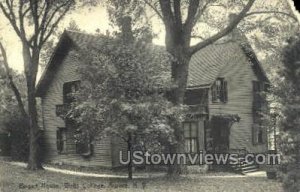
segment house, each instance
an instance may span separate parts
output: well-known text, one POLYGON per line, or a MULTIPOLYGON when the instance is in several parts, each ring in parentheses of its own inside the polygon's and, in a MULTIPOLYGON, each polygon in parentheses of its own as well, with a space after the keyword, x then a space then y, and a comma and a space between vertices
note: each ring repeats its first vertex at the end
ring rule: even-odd
MULTIPOLYGON (((188 87, 186 92, 185 103, 191 108, 186 120, 183 124, 184 130, 186 152, 193 153, 201 151, 208 151, 223 152, 243 149, 253 153, 265 152, 267 148, 266 143, 266 131, 261 121, 260 112, 263 108, 264 104, 260 94, 268 84, 268 80, 261 66, 249 44, 245 41, 240 42, 234 40, 235 36, 233 34, 231 40, 216 43, 205 48, 193 55, 190 64, 188 80, 188 87)), ((92 166, 115 167, 119 166, 119 151, 124 150, 124 146, 119 139, 109 136, 103 139, 89 142, 85 145, 80 146, 74 142, 74 123, 61 117, 65 105, 73 100, 68 97, 69 93, 77 90, 80 80, 80 76, 76 70, 81 64, 77 57, 81 52, 82 48, 103 40, 104 36, 96 36, 65 30, 37 86, 37 97, 41 97, 44 136, 45 162, 61 163, 85 166, 92 166)))

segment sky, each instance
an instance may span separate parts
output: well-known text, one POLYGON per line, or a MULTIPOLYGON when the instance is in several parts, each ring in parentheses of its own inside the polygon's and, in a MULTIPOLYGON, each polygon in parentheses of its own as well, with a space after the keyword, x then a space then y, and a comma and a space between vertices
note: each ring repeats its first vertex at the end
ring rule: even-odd
POLYGON ((300 20, 300 15, 299 10, 296 10, 295 3, 297 0, 287 0, 288 3, 291 8, 292 11, 297 18, 299 22, 300 20))
MULTIPOLYGON (((96 8, 84 8, 79 11, 74 11, 67 15, 63 21, 59 25, 59 31, 63 31, 69 24, 71 20, 74 20, 81 30, 82 29, 88 33, 94 33, 98 28, 103 34, 107 30, 113 30, 109 25, 109 20, 105 8, 101 7, 96 8)), ((8 60, 10 67, 20 72, 24 71, 23 70, 23 65, 21 44, 19 39, 9 24, 4 16, 0 14, 0 38, 3 43, 5 47, 7 52, 8 60)), ((154 22, 154 31, 160 34, 159 35, 158 38, 154 39, 154 43, 162 45, 164 44, 164 33, 162 27, 158 22, 156 26, 154 22)), ((40 76, 41 72, 40 70, 38 76, 40 76)))

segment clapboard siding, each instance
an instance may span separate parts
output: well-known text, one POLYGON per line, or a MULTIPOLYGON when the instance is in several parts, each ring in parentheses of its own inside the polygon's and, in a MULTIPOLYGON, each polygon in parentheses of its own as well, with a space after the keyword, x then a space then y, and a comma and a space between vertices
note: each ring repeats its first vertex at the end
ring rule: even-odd
POLYGON ((223 114, 237 114, 241 118, 240 122, 234 123, 231 128, 230 135, 230 148, 235 149, 246 148, 250 152, 262 152, 266 151, 266 145, 253 145, 252 140, 252 133, 253 115, 252 111, 253 101, 253 88, 252 81, 257 79, 250 62, 248 61, 246 56, 238 46, 236 46, 235 50, 231 56, 230 62, 225 64, 217 77, 223 78, 227 81, 228 93, 228 103, 212 103, 211 94, 211 90, 209 93, 209 110, 210 116, 214 115, 223 114))
POLYGON ((75 143, 73 137, 72 131, 68 130, 67 139, 67 152, 64 154, 60 154, 57 152, 56 141, 56 131, 58 127, 65 127, 65 123, 64 120, 56 116, 56 105, 63 104, 63 83, 80 80, 80 76, 77 69, 80 64, 76 56, 76 49, 70 49, 67 54, 56 68, 55 71, 50 71, 53 73, 53 77, 46 91, 42 98, 42 109, 43 117, 44 133, 44 137, 45 161, 53 163, 61 163, 84 166, 95 166, 112 167, 111 148, 111 138, 107 137, 103 139, 94 141, 94 153, 90 158, 85 158, 80 155, 76 154, 75 147, 75 143))

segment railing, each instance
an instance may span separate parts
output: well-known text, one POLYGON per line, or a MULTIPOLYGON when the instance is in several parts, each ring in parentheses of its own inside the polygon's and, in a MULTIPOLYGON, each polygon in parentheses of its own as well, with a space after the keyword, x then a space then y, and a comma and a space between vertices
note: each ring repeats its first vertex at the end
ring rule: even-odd
POLYGON ((241 155, 246 155, 248 152, 246 148, 244 147, 242 148, 235 148, 237 149, 230 148, 228 151, 228 152, 233 154, 233 153, 241 155))
POLYGON ((203 105, 200 104, 196 105, 189 105, 189 113, 194 114, 208 114, 208 107, 207 105, 203 105))

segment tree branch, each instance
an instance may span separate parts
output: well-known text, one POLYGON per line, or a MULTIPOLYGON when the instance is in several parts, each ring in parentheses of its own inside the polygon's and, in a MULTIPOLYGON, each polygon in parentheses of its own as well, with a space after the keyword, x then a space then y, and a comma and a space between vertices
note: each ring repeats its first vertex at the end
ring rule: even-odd
POLYGON ((162 11, 163 21, 164 22, 166 26, 171 27, 173 26, 174 22, 174 16, 172 12, 171 7, 170 0, 159 0, 160 6, 162 11))
POLYGON ((7 78, 9 82, 9 84, 16 97, 18 104, 18 106, 20 110, 22 116, 26 119, 28 118, 28 114, 26 113, 24 105, 22 100, 21 95, 18 89, 13 80, 13 78, 10 72, 11 70, 8 64, 7 55, 5 50, 1 42, 0 43, 0 48, 3 59, 3 63, 5 68, 7 78))
MULTIPOLYGON (((43 7, 42 11, 44 10, 40 26, 39 31, 41 33, 40 35, 39 42, 40 45, 43 40, 47 27, 46 22, 50 8, 48 1, 44 1, 46 2, 44 4, 45 8, 43 7)), ((42 13, 41 14, 42 16, 42 13)))
MULTIPOLYGON (((47 35, 46 33, 43 39, 42 37, 39 47, 42 47, 44 44, 49 38, 53 32, 54 30, 57 26, 59 22, 63 19, 66 14, 70 9, 73 3, 73 1, 68 1, 68 4, 65 5, 66 7, 61 14, 57 19, 52 25, 47 35)), ((48 23, 45 28, 47 29, 48 28, 50 23, 48 21, 48 23)))
MULTIPOLYGON (((38 1, 36 0, 30 0, 30 6, 29 4, 31 11, 32 17, 34 25, 34 34, 40 34, 39 33, 39 24, 38 9, 38 1)), ((34 44, 33 46, 36 47, 38 42, 37 41, 37 37, 38 39, 37 35, 32 40, 34 44)))
POLYGON ((193 25, 194 26, 204 13, 206 9, 207 9, 212 6, 216 6, 211 4, 212 3, 213 3, 217 0, 208 0, 202 7, 202 8, 199 6, 197 13, 195 16, 195 17, 193 25))
POLYGON ((174 12, 175 24, 176 22, 177 27, 182 28, 182 20, 181 5, 181 0, 174 0, 173 2, 174 12))
POLYGON ((190 48, 189 52, 191 55, 195 53, 201 49, 204 48, 230 33, 239 23, 245 16, 247 13, 251 8, 255 1, 256 0, 249 0, 249 1, 245 7, 243 9, 231 22, 227 27, 216 34, 205 40, 195 45, 190 48))
POLYGON ((205 38, 200 35, 191 35, 191 38, 198 38, 202 40, 205 40, 205 38))
POLYGON ((245 15, 245 17, 246 17, 259 14, 279 14, 287 16, 291 18, 297 22, 298 22, 298 19, 294 16, 288 13, 279 11, 256 11, 254 12, 250 12, 245 15))
POLYGON ((188 9, 188 13, 187 18, 184 24, 185 31, 190 31, 191 33, 193 26, 193 25, 195 21, 198 8, 199 8, 200 0, 190 0, 189 6, 188 9))
MULTIPOLYGON (((24 15, 23 10, 24 6, 24 2, 23 0, 19 0, 19 26, 21 34, 25 35, 23 36, 26 37, 26 34, 24 26, 24 18, 26 15, 26 11, 24 15)), ((29 8, 28 10, 30 10, 29 8)))
POLYGON ((23 39, 22 35, 17 25, 16 20, 13 20, 11 16, 13 13, 12 14, 10 10, 8 7, 9 11, 8 12, 2 2, 0 2, 0 8, 4 15, 8 20, 13 28, 16 32, 17 35, 22 39, 23 39))
POLYGON ((147 0, 143 0, 143 2, 147 5, 156 13, 159 18, 163 20, 163 16, 162 15, 157 8, 153 5, 147 0))

